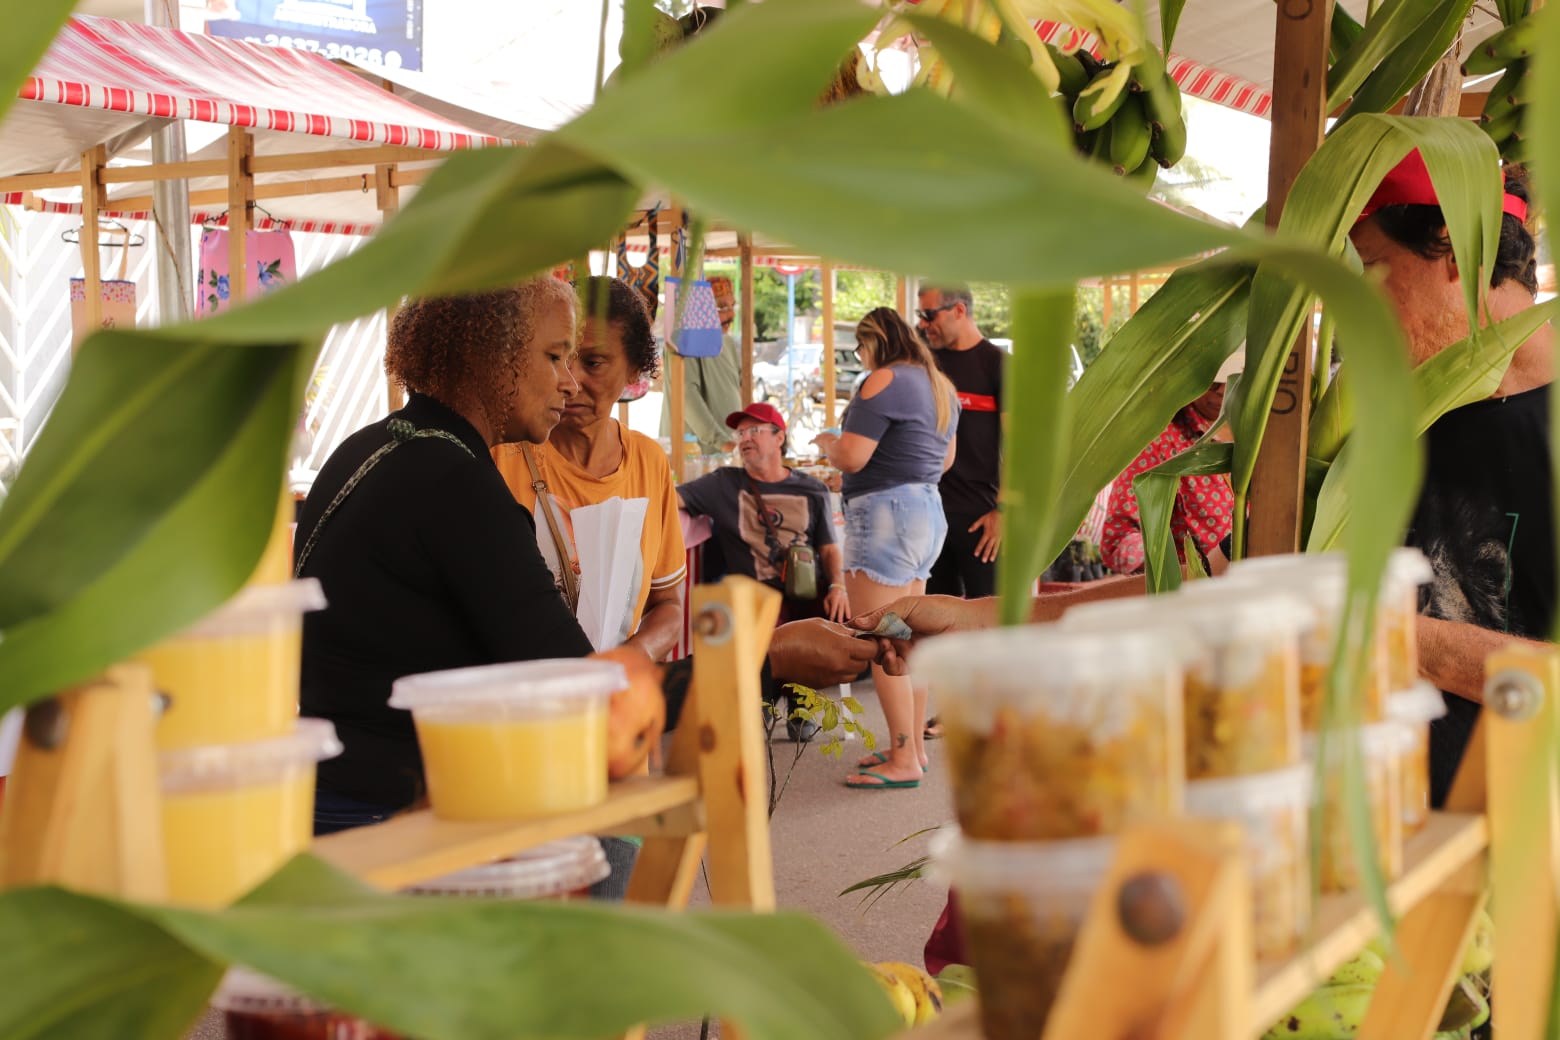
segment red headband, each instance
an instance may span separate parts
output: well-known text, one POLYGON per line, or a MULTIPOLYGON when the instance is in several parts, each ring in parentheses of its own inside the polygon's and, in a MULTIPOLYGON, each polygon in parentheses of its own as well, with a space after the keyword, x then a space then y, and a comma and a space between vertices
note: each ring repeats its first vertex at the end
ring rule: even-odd
MULTIPOLYGON (((1439 206, 1439 202, 1422 156, 1416 148, 1388 173, 1371 197, 1356 222, 1362 221, 1381 208, 1397 205, 1420 205, 1439 206)), ((1503 196, 1502 211, 1525 223, 1528 211, 1527 202, 1507 191, 1503 196)))

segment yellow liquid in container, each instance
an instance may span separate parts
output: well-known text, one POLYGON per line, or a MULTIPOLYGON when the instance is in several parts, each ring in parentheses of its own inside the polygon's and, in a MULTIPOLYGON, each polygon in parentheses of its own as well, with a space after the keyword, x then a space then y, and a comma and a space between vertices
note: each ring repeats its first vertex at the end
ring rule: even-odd
POLYGON ((607 794, 607 715, 605 702, 573 706, 568 713, 518 719, 498 717, 477 720, 469 709, 459 718, 427 718, 443 712, 414 713, 433 812, 441 818, 464 820, 524 819, 583 809, 603 802, 607 794))
POLYGON ((255 784, 164 794, 162 806, 163 837, 168 875, 168 895, 171 902, 202 907, 221 907, 237 899, 310 844, 313 818, 314 768, 310 766, 287 770, 281 778, 255 784))
POLYGON ((155 687, 170 698, 157 727, 157 745, 163 749, 260 739, 287 733, 297 717, 301 628, 295 619, 274 633, 208 638, 174 638, 143 652, 139 658, 151 668, 155 687))

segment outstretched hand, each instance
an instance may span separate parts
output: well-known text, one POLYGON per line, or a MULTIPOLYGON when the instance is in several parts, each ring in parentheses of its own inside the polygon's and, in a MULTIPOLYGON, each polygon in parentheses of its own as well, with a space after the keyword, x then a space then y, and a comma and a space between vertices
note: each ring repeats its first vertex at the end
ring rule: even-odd
POLYGON ((876 661, 888 675, 907 675, 907 660, 916 641, 923 637, 987 627, 995 621, 989 602, 984 600, 965 600, 957 596, 904 596, 881 608, 852 617, 848 623, 854 630, 873 631, 885 613, 893 612, 915 633, 911 640, 876 639, 883 648, 876 661))
POLYGON ((812 618, 781 625, 774 631, 769 648, 769 663, 775 680, 799 682, 812 688, 851 682, 878 657, 886 641, 859 638, 853 629, 821 618, 812 618))

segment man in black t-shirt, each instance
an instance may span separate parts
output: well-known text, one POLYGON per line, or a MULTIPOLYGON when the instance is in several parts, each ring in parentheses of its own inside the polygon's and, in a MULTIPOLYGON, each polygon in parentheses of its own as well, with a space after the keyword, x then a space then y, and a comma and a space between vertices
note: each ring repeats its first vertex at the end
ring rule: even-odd
MULTIPOLYGON (((1420 672, 1447 693, 1448 715, 1431 726, 1432 802, 1443 804, 1480 709, 1486 657, 1520 637, 1548 639, 1556 610, 1556 570, 1548 424, 1553 330, 1546 324, 1518 349, 1493 396, 1451 411, 1434 423, 1426 435, 1428 469, 1408 540, 1428 555, 1435 573, 1419 625, 1420 672)), ((1467 312, 1442 213, 1422 159, 1415 151, 1387 176, 1350 234, 1365 266, 1386 271, 1382 285, 1398 311, 1416 366, 1468 335, 1467 312)), ((1526 187, 1508 176, 1498 250, 1493 264, 1486 313, 1491 324, 1531 307, 1537 290, 1534 240, 1525 227, 1526 187)))
POLYGON ((918 294, 918 329, 933 350, 937 364, 954 385, 961 406, 954 462, 938 484, 948 526, 947 537, 927 583, 927 592, 976 598, 995 594, 995 564, 1001 537, 997 498, 1001 467, 1001 425, 1004 353, 984 337, 972 318, 972 292, 965 286, 924 286, 918 294))

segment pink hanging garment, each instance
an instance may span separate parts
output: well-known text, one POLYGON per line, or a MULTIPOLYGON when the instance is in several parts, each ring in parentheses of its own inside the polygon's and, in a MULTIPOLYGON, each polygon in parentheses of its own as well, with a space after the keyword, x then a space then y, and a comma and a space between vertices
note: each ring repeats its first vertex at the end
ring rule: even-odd
MULTIPOLYGON (((284 229, 263 231, 251 230, 246 233, 247 293, 252 298, 271 291, 296 280, 296 257, 291 233, 284 229)), ((231 293, 229 262, 229 233, 226 228, 208 227, 201 233, 200 264, 197 280, 197 315, 211 315, 227 308, 231 293)))

